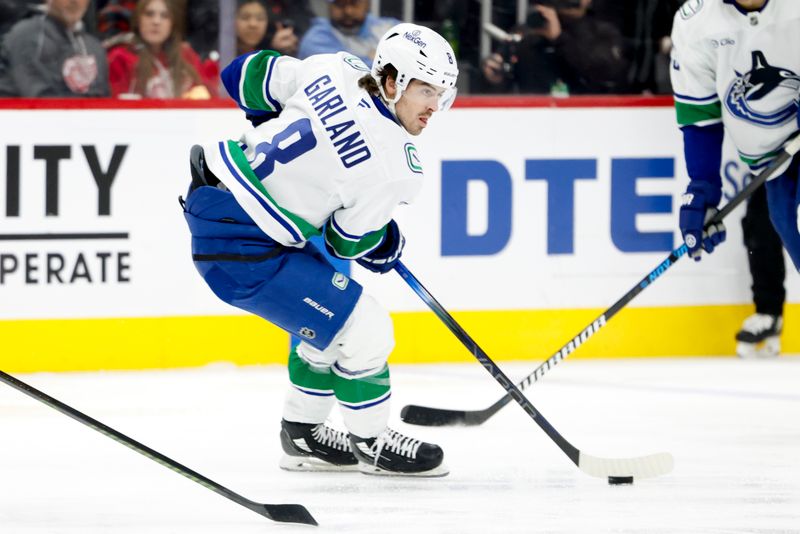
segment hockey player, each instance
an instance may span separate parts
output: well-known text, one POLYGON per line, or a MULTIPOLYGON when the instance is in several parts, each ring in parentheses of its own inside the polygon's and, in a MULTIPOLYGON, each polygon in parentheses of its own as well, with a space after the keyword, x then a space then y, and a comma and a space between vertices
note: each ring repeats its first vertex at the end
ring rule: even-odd
POLYGON ((743 236, 748 255, 749 268, 752 279, 752 291, 755 313, 745 319, 740 330, 736 335, 736 352, 738 356, 744 358, 774 357, 780 354, 780 335, 786 291, 784 286, 785 268, 783 249, 780 238, 775 231, 769 218, 765 186, 761 186, 754 191, 747 204, 746 213, 742 220, 743 236))
MULTIPOLYGON (((798 133, 798 95, 800 81, 800 2, 785 0, 689 0, 676 12, 672 35, 673 44, 671 74, 678 123, 683 133, 687 170, 691 180, 682 200, 678 222, 690 256, 699 261, 703 250, 709 253, 725 239, 725 227, 720 223, 703 232, 704 223, 716 213, 721 197, 720 167, 724 127, 738 151, 740 157, 756 175, 769 165, 784 144, 798 133)), ((777 176, 766 183, 770 218, 796 268, 800 269, 800 188, 798 184, 800 158, 796 157, 777 176)), ((779 336, 782 324, 781 317, 771 317, 771 321, 753 321, 753 342, 779 336)))
POLYGON ((447 474, 441 448, 403 435, 387 427, 391 389, 387 358, 395 343, 390 315, 356 282, 338 272, 307 239, 322 232, 328 252, 381 274, 392 270, 403 251, 404 239, 391 214, 398 205, 410 203, 422 186, 423 168, 411 135, 419 135, 435 112, 447 109, 453 101, 458 70, 453 49, 440 35, 422 25, 398 24, 381 37, 371 71, 359 58, 344 52, 316 55, 301 61, 266 50, 238 57, 220 75, 228 92, 257 127, 244 133, 240 141, 221 141, 191 150, 193 183, 183 208, 192 234, 192 253, 198 271, 220 299, 264 318, 303 340, 289 355, 290 386, 284 406, 280 439, 285 455, 279 465, 287 470, 357 470, 373 474, 439 476, 447 474), (335 400, 339 403, 348 435, 324 424, 335 400))

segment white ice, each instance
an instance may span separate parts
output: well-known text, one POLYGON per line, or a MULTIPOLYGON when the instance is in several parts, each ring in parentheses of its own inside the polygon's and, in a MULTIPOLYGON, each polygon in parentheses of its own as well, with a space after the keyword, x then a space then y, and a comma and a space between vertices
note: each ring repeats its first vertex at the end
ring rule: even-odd
MULTIPOLYGON (((667 451, 676 457, 672 474, 615 487, 581 472, 519 407, 512 403, 480 427, 418 428, 399 422, 400 408, 408 403, 460 409, 483 409, 502 396, 503 390, 479 364, 393 366, 393 426, 404 432, 442 445, 451 474, 441 479, 384 478, 352 473, 290 473, 279 470, 278 430, 287 372, 279 366, 245 367, 218 365, 192 370, 18 375, 20 379, 246 497, 265 503, 303 503, 321 524, 318 528, 274 523, 210 491, 7 386, 0 383, 0 534, 181 534, 295 532, 387 534, 392 533, 777 533, 800 533, 800 357, 784 357, 768 361, 744 361, 731 358, 685 359, 572 360, 563 362, 525 393, 548 421, 579 449, 595 456, 624 457, 667 451)), ((519 379, 533 370, 538 362, 501 363, 508 375, 519 379)))

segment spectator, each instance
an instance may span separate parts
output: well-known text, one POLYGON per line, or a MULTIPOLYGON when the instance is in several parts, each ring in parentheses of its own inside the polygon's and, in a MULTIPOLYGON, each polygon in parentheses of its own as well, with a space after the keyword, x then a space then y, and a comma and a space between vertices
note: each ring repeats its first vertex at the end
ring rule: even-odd
POLYGON ((210 59, 217 62, 219 55, 219 0, 187 0, 186 22, 187 26, 187 39, 191 47, 200 55, 203 60, 210 59))
POLYGON ((43 14, 22 20, 15 24, 4 38, 0 54, 0 96, 47 97, 100 97, 109 95, 108 70, 104 49, 98 39, 84 31, 81 21, 89 5, 89 0, 48 0, 43 14))
POLYGON ((284 55, 295 57, 297 56, 299 44, 299 36, 295 33, 295 29, 291 24, 292 20, 276 21, 268 26, 269 33, 267 42, 269 43, 268 48, 279 52, 284 55))
POLYGON ((479 92, 515 92, 541 94, 556 93, 563 84, 560 80, 556 54, 556 40, 561 36, 561 25, 556 9, 542 5, 533 5, 524 25, 513 28, 508 40, 503 40, 501 49, 487 57, 482 64, 483 82, 476 84, 479 92))
POLYGON ((627 43, 620 30, 600 13, 591 9, 592 0, 541 0, 531 6, 526 24, 513 30, 514 37, 510 42, 513 46, 506 45, 507 54, 494 54, 485 59, 482 65, 483 83, 487 85, 513 91, 558 94, 623 93, 630 92, 628 81, 630 62, 627 43))
POLYGON ((558 14, 562 27, 562 32, 557 44, 557 55, 563 79, 572 94, 630 93, 628 74, 631 62, 625 40, 620 29, 603 18, 601 14, 591 9, 592 0, 562 0, 557 6, 558 14))
POLYGON ((200 62, 197 54, 188 44, 183 42, 179 25, 180 13, 175 0, 139 0, 133 18, 133 33, 130 43, 111 48, 108 53, 111 87, 113 96, 128 95, 151 98, 208 98, 212 95, 199 76, 200 62))
POLYGON ((372 62, 377 44, 386 31, 399 22, 395 18, 377 17, 369 14, 370 0, 328 0, 329 8, 329 20, 321 17, 312 19, 312 25, 302 38, 298 57, 303 59, 316 54, 346 51, 357 56, 369 66, 372 62))
POLYGON ((239 0, 236 15, 235 25, 237 44, 237 56, 257 50, 268 48, 265 41, 269 19, 267 8, 263 0, 239 0))
MULTIPOLYGON (((269 17, 272 22, 280 23, 285 27, 292 27, 297 38, 302 37, 309 28, 314 17, 314 13, 309 4, 309 0, 266 0, 269 17)), ((270 36, 274 33, 271 28, 269 32, 270 36)))
MULTIPOLYGON (((268 23, 266 37, 258 48, 275 50, 284 55, 296 56, 300 37, 308 27, 313 14, 309 6, 308 0, 295 0, 288 3, 274 0, 262 0, 266 7, 268 23)), ((187 35, 192 48, 198 52, 206 65, 214 64, 211 70, 219 71, 219 0, 188 0, 187 35)))
POLYGON ((638 93, 672 94, 669 78, 669 56, 671 45, 670 36, 674 14, 685 0, 594 0, 592 6, 597 15, 620 30, 626 42, 626 49, 631 60, 628 76, 631 91, 638 93))
POLYGON ((132 18, 136 5, 136 0, 110 0, 98 11, 97 18, 97 29, 98 35, 103 42, 104 47, 108 49, 117 44, 120 39, 125 39, 130 37, 132 18))
POLYGON ((27 1, 21 0, 0 0, 0 41, 5 33, 15 24, 24 18, 41 13, 41 2, 34 0, 27 1))
POLYGON ((268 36, 269 48, 280 52, 285 55, 297 56, 300 39, 309 29, 313 15, 308 0, 267 0, 267 5, 270 22, 268 29, 268 36))
MULTIPOLYGON (((267 33, 270 22, 271 22, 267 6, 264 0, 238 0, 234 23, 236 39, 236 56, 264 49, 272 49, 267 33)), ((203 79, 215 81, 219 79, 220 68, 219 61, 219 55, 214 49, 201 63, 200 73, 203 79)), ((288 33, 284 33, 279 38, 296 53, 297 47, 297 37, 286 42, 286 37, 293 34, 291 28, 288 33)))

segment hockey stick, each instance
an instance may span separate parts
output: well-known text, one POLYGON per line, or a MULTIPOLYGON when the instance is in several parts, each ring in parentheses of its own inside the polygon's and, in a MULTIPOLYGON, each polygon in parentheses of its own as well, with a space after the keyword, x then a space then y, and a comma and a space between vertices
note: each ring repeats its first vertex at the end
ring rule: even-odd
POLYGON ((611 459, 591 456, 577 449, 558 432, 530 402, 502 371, 402 263, 398 262, 394 268, 417 294, 445 324, 451 331, 505 390, 557 445, 579 469, 591 476, 607 478, 631 477, 635 479, 654 477, 671 472, 673 466, 673 457, 668 453, 659 453, 641 457, 621 459, 611 459))
MULTIPOLYGON (((686 244, 682 244, 636 285, 577 335, 571 339, 530 374, 517 383, 518 389, 523 390, 537 381, 552 368, 568 356, 606 324, 612 317, 686 254, 687 250, 686 244)), ((482 424, 495 414, 512 400, 511 395, 506 395, 486 409, 472 411, 443 409, 414 405, 406 405, 401 412, 401 418, 405 423, 427 426, 443 426, 458 425, 473 426, 482 424)), ((800 150, 800 135, 787 145, 773 163, 760 174, 752 179, 749 184, 723 207, 709 223, 714 224, 721 221, 763 184, 784 164, 800 150)))
POLYGON ((319 525, 305 507, 298 504, 265 504, 252 501, 232 491, 154 450, 65 404, 0 370, 0 381, 4 382, 10 386, 85 425, 179 474, 236 503, 274 521, 315 525, 319 525))

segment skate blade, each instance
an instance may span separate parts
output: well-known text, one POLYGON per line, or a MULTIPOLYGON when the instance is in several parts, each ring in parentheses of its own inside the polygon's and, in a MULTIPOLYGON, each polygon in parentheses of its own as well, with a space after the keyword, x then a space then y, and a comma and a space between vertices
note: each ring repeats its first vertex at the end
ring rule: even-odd
POLYGON ((427 478, 443 477, 449 475, 449 469, 443 464, 442 464, 435 468, 426 471, 418 472, 407 472, 389 471, 374 465, 359 462, 358 469, 361 473, 372 476, 393 476, 427 478))
POLYGON ((288 471, 303 472, 355 472, 359 470, 357 464, 347 465, 336 465, 314 457, 303 456, 301 457, 284 454, 279 463, 280 468, 288 471))
POLYGON ((777 336, 768 338, 761 342, 755 343, 737 342, 736 349, 737 356, 743 359, 768 359, 777 357, 780 353, 780 341, 777 336))

